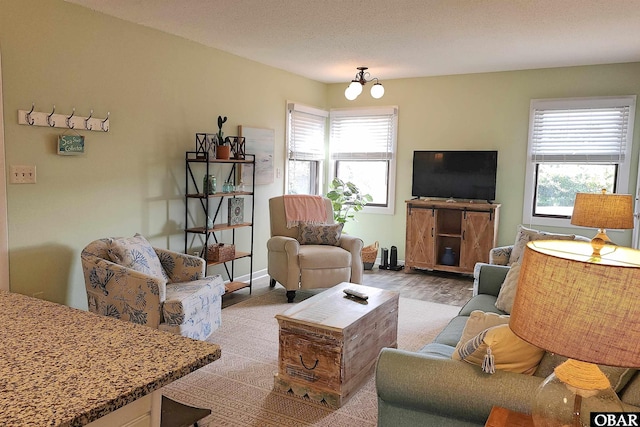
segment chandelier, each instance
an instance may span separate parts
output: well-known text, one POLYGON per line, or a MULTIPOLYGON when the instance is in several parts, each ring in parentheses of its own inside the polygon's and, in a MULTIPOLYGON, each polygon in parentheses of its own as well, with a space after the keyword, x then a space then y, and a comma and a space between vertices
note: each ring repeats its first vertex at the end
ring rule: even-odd
POLYGON ((384 88, 377 78, 371 78, 370 73, 366 71, 369 67, 357 67, 358 72, 345 91, 345 96, 347 100, 354 100, 362 93, 363 87, 366 83, 375 80, 376 82, 371 88, 371 96, 376 99, 381 98, 384 94, 384 88))

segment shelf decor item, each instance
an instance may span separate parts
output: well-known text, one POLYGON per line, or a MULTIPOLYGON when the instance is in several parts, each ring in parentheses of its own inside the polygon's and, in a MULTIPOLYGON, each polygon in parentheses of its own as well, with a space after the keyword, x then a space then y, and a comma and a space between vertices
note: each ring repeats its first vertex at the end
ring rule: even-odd
POLYGON ((225 139, 222 129, 223 124, 227 121, 227 117, 218 116, 218 128, 217 139, 216 154, 216 158, 224 160, 229 159, 230 157, 231 148, 229 144, 229 138, 225 139))
POLYGON ((444 247, 444 252, 441 258, 441 264, 449 266, 451 266, 455 265, 455 253, 451 247, 444 247))
POLYGON ((232 193, 235 189, 235 188, 234 184, 230 181, 226 181, 223 185, 222 190, 223 193, 232 193))
POLYGON ((235 245, 231 244, 217 243, 208 246, 207 251, 206 258, 202 257, 209 261, 214 262, 225 262, 233 260, 235 257, 235 245))
POLYGON ((217 145, 216 148, 216 158, 222 160, 226 160, 230 158, 230 154, 231 150, 229 145, 217 145))
POLYGON ((202 190, 204 195, 210 195, 215 194, 216 190, 216 176, 214 175, 207 175, 205 174, 203 178, 203 190, 202 190))
POLYGON ((218 135, 209 133, 196 133, 196 158, 202 160, 207 158, 212 159, 216 159, 216 148, 218 145, 218 135))
POLYGON ((233 154, 233 158, 237 160, 245 160, 245 138, 240 136, 232 136, 227 138, 231 139, 230 140, 231 149, 233 154))
POLYGON ((244 199, 237 197, 233 197, 228 199, 228 225, 235 225, 240 224, 244 222, 244 199))

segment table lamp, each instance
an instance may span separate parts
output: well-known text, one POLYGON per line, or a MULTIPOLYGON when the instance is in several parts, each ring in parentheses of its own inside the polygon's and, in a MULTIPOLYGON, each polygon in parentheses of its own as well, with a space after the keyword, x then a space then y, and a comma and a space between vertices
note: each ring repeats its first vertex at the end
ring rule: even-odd
POLYGON ((569 359, 557 367, 538 389, 532 408, 532 415, 535 427, 566 426, 589 426, 590 412, 609 411, 622 412, 622 404, 610 386, 609 381, 596 364, 620 367, 640 368, 640 277, 640 250, 606 244, 599 257, 593 257, 590 242, 539 240, 528 243, 523 257, 514 304, 509 324, 514 333, 531 344, 569 359))
POLYGON ((577 193, 571 218, 571 224, 586 227, 598 228, 598 232, 591 241, 593 249, 593 255, 597 256, 603 246, 611 241, 606 233, 606 229, 631 229, 634 227, 633 212, 633 200, 631 194, 622 194, 608 193, 603 189, 601 193, 577 193))

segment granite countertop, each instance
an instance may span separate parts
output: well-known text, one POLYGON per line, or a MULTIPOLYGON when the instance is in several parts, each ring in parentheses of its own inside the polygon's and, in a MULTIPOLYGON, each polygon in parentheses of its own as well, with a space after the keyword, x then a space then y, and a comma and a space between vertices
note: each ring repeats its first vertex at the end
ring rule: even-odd
POLYGON ((15 293, 0 291, 0 426, 81 426, 124 406, 219 358, 221 353, 219 345, 194 340, 180 336, 15 293))

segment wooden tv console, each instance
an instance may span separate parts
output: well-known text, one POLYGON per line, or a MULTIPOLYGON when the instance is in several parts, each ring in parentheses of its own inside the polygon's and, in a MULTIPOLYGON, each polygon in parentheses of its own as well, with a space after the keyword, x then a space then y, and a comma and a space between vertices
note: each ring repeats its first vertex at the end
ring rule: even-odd
POLYGON ((490 249, 496 247, 500 204, 469 202, 453 202, 415 199, 406 201, 406 230, 405 271, 412 269, 425 269, 472 274, 476 262, 488 262, 490 249), (454 254, 453 261, 443 265, 444 248, 451 248, 454 254))

